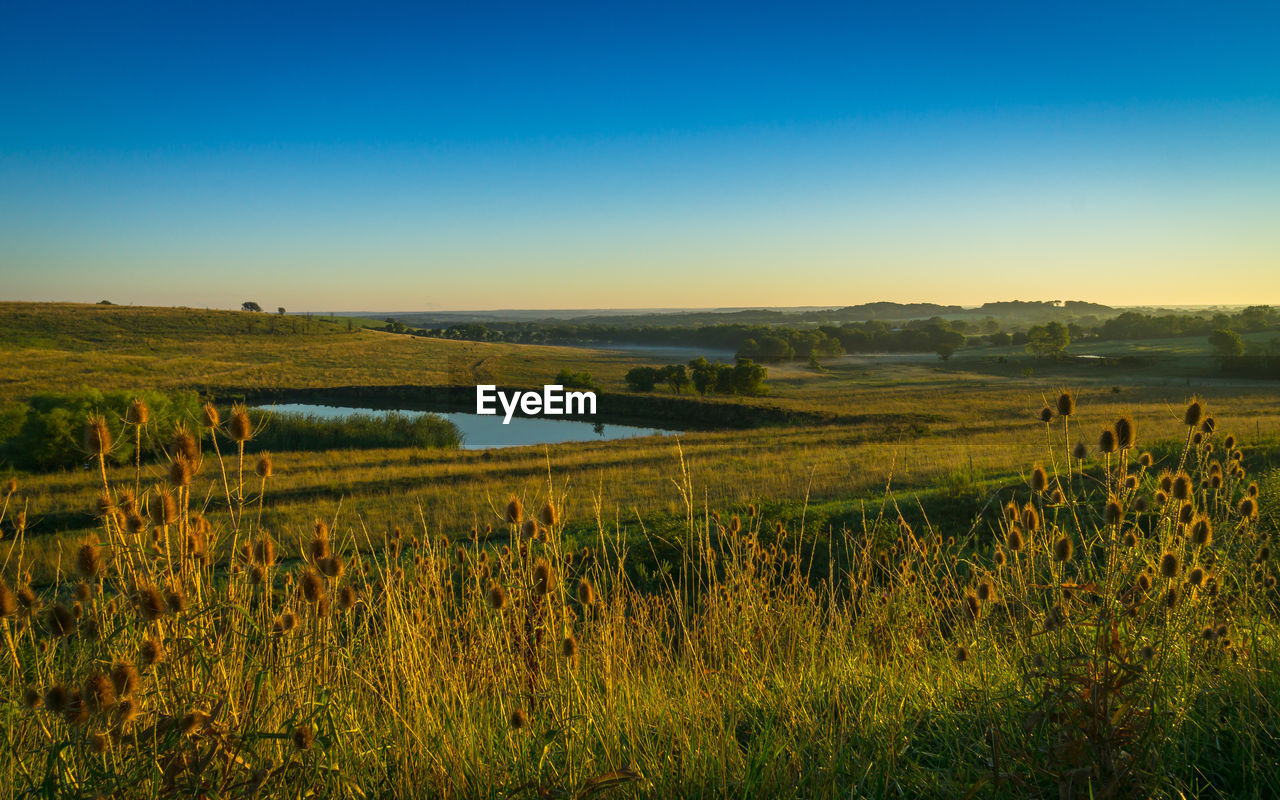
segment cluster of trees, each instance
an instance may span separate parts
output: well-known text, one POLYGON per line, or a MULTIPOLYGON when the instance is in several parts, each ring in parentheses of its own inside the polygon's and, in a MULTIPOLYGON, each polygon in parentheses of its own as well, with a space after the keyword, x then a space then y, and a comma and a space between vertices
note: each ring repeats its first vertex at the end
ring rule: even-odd
POLYGON ((1206 336, 1223 329, 1247 333, 1265 330, 1280 324, 1280 311, 1269 306, 1259 305, 1247 307, 1234 315, 1220 312, 1209 315, 1185 315, 1175 314, 1153 315, 1136 312, 1126 312, 1103 322, 1093 332, 1097 338, 1113 340, 1191 336, 1206 336))
POLYGON ((1032 326, 1027 332, 1026 336, 1027 340, 1025 346, 1027 351, 1039 358, 1048 357, 1058 357, 1064 354, 1066 347, 1070 344, 1071 338, 1069 327, 1059 322, 1050 322, 1043 325, 1032 326))
POLYGON ((673 393, 680 394, 690 389, 704 396, 708 393, 745 396, 755 396, 767 393, 767 387, 764 382, 767 377, 767 369, 746 358, 738 358, 733 365, 707 361, 701 357, 686 364, 676 364, 659 367, 641 366, 629 370, 625 377, 628 387, 634 392, 651 392, 660 384, 667 385, 673 393))

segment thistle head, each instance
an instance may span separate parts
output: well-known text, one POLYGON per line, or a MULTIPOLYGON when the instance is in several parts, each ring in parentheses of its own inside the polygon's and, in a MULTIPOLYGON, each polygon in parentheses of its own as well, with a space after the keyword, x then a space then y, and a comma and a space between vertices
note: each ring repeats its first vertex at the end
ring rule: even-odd
POLYGON ((1057 402, 1057 412, 1060 417, 1068 417, 1075 413, 1075 400, 1073 396, 1069 391, 1063 390, 1059 396, 1057 402))
POLYGON ((90 414, 84 430, 84 449, 93 456, 104 456, 112 450, 112 435, 105 418, 100 414, 90 414))
POLYGON ((140 397, 135 397, 127 408, 125 417, 128 424, 140 427, 147 425, 150 419, 150 411, 145 401, 140 397))
POLYGON ((253 426, 247 408, 242 404, 235 404, 232 408, 228 431, 232 439, 238 443, 243 443, 251 438, 253 434, 253 426))

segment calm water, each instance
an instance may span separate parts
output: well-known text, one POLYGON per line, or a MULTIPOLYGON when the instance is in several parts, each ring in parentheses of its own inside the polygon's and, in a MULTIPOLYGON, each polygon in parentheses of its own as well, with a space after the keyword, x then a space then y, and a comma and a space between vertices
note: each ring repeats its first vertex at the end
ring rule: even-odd
MULTIPOLYGON (((396 410, 401 414, 412 417, 433 413, 454 423, 463 434, 463 449, 481 449, 567 442, 609 440, 658 435, 669 435, 676 432, 656 428, 542 418, 512 417, 509 424, 504 425, 502 415, 484 416, 461 412, 428 412, 408 410, 396 410)), ((343 418, 354 414, 383 415, 391 412, 386 410, 309 404, 279 404, 262 409, 283 413, 297 413, 329 419, 343 418)))

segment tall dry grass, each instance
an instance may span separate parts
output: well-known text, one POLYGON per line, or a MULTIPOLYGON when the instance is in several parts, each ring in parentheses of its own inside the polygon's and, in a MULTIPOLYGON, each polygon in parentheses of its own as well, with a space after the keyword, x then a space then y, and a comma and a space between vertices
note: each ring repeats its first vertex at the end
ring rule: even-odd
MULTIPOLYGON (((91 419, 84 443, 101 473, 100 535, 75 553, 76 569, 40 593, 28 586, 22 525, 0 591, 6 687, 0 781, 15 794, 43 797, 562 796, 995 796, 999 797, 1272 796, 1277 792, 1275 576, 1257 494, 1235 443, 1187 410, 1184 444, 1166 464, 1146 455, 1133 422, 1083 423, 1073 406, 1068 417, 1048 415, 1044 457, 997 517, 966 532, 913 528, 901 520, 892 497, 858 530, 818 538, 767 519, 755 509, 724 518, 704 505, 687 471, 671 476, 685 522, 678 563, 650 563, 595 498, 595 542, 570 550, 563 539, 567 499, 549 467, 545 487, 492 508, 493 534, 448 541, 406 512, 403 532, 318 520, 302 542, 261 526, 261 504, 277 478, 275 466, 242 456, 252 428, 213 412, 192 438, 212 440, 208 449, 176 447, 164 481, 109 480, 105 456, 113 445, 91 419), (212 525, 197 512, 208 495, 222 496, 231 511, 212 525), (1105 446, 1072 452, 1083 435, 1105 446), (657 590, 637 589, 639 570, 657 590)), ((0 519, 13 525, 21 492, 10 486, 0 519)))

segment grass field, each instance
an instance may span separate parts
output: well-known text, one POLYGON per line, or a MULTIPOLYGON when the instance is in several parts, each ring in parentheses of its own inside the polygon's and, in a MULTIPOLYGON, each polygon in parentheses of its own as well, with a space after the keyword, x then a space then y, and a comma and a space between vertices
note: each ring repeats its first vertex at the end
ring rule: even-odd
MULTIPOLYGON (((1274 567, 1259 555, 1274 536, 1280 437, 1280 384, 1215 378, 1203 347, 1178 340, 1141 343, 1142 366, 1039 362, 1013 349, 964 349, 951 359, 839 357, 819 371, 793 365, 771 371, 769 397, 738 402, 840 414, 866 422, 693 432, 671 437, 473 452, 411 448, 272 453, 270 475, 260 479, 252 436, 241 468, 225 402, 218 431, 202 430, 199 465, 157 464, 15 475, 0 521, 9 692, 0 783, 41 796, 252 796, 594 796, 1270 797, 1279 753, 1274 567), (1190 472, 1191 520, 1179 521, 1183 500, 1158 502, 1162 472, 1190 472), (1137 421, 1136 447, 1099 455, 1098 437, 1122 416, 1137 421), (99 697, 116 664, 141 666, 154 643, 170 657, 99 697), (1184 411, 1199 396, 1217 429, 1190 446, 1184 411), (1066 387, 1079 407, 1066 419, 1038 420, 1066 387), (1212 545, 1192 536, 1200 518, 1215 530, 1212 545), (100 514, 104 485, 120 513, 100 514), (1159 573, 1168 553, 1178 558, 1176 574, 1159 573), (1069 453, 1078 440, 1090 450, 1083 462, 1069 453), (166 517, 161 489, 179 505, 166 517)), ((560 369, 589 370, 606 391, 619 391, 637 353, 428 340, 264 313, 0 303, 1 401, 72 388, 198 390, 223 398, 259 388, 548 382, 560 369)))

